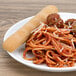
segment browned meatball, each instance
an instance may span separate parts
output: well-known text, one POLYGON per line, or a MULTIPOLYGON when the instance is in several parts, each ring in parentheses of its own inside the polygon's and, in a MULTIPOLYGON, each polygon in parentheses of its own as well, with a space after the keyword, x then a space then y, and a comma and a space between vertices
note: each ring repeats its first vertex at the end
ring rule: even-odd
POLYGON ((50 26, 54 26, 55 25, 60 28, 61 28, 65 27, 63 25, 63 21, 60 17, 59 14, 55 13, 54 14, 50 14, 47 18, 47 24, 50 26))
POLYGON ((76 19, 69 19, 64 23, 67 25, 72 27, 69 27, 69 29, 75 29, 70 31, 70 32, 75 38, 76 36, 76 29, 75 31, 76 27, 76 19))
POLYGON ((72 25, 75 20, 76 22, 76 19, 69 19, 64 23, 67 25, 72 25))
POLYGON ((56 23, 59 18, 60 20, 60 16, 58 14, 54 13, 55 14, 50 14, 47 18, 47 22, 50 26, 51 25, 56 23))

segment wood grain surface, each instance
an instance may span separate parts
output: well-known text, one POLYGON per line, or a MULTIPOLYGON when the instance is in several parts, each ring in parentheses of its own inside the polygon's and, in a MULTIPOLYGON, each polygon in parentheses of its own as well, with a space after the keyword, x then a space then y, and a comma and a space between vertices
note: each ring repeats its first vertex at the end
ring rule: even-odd
POLYGON ((0 0, 0 76, 58 76, 56 75, 61 76, 76 76, 76 72, 59 73, 47 72, 39 71, 35 69, 30 68, 18 62, 9 56, 6 51, 3 50, 2 47, 3 38, 5 33, 12 25, 21 20, 26 18, 27 17, 31 16, 37 13, 40 9, 49 4, 56 5, 59 9, 59 11, 64 12, 72 12, 76 13, 76 0, 0 0))

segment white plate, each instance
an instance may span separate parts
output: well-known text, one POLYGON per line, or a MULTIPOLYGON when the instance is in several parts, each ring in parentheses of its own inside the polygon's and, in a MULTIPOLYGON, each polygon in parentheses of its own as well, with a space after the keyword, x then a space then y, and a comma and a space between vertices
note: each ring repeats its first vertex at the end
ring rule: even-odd
MULTIPOLYGON (((34 68, 45 71, 54 72, 61 72, 72 71, 76 71, 76 66, 72 67, 60 68, 55 68, 49 67, 44 64, 39 65, 35 64, 32 63, 32 61, 24 60, 22 56, 23 52, 25 47, 24 44, 23 45, 13 52, 12 53, 8 52, 7 53, 16 60, 21 63, 30 67, 34 68)), ((34 16, 30 17, 29 17, 23 20, 22 20, 11 27, 6 33, 4 37, 4 40, 6 40, 10 35, 16 31, 21 27, 33 17, 34 16)), ((72 13, 66 13, 63 12, 59 13, 61 17, 64 21, 71 18, 75 18, 76 20, 76 14, 72 13)), ((11 43, 11 42, 10 41, 10 43, 11 43)))

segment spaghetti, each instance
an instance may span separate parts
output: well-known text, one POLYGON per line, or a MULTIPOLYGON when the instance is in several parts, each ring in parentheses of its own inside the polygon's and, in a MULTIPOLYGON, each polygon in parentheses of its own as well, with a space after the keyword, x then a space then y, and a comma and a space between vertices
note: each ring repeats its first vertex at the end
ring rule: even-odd
MULTIPOLYGON (((70 26, 63 24, 63 27, 59 28, 57 27, 58 25, 57 26, 52 24, 52 26, 47 25, 49 24, 44 24, 44 25, 43 27, 43 22, 40 26, 42 27, 38 29, 40 29, 41 30, 36 29, 35 32, 34 30, 31 36, 27 41, 25 50, 23 54, 23 58, 27 60, 31 60, 34 62, 32 63, 39 64, 45 63, 50 67, 70 67, 74 66, 74 64, 76 61, 76 46, 75 48, 76 44, 75 46, 76 42, 76 39, 73 35, 69 29, 68 31, 69 27, 70 26), (33 53, 34 57, 32 58, 27 58, 26 55, 28 51, 31 51, 33 53)), ((60 25, 62 25, 61 23, 60 25)))

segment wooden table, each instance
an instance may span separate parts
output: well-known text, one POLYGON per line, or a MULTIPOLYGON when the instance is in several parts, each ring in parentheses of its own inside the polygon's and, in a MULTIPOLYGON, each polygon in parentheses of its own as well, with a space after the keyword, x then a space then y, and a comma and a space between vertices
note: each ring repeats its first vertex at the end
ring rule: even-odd
POLYGON ((9 56, 7 52, 2 49, 2 45, 3 37, 6 31, 14 24, 18 21, 26 18, 27 17, 31 16, 35 14, 42 8, 46 5, 51 4, 56 5, 59 9, 59 11, 69 12, 73 12, 76 13, 76 0, 0 0, 0 76, 57 76, 55 75, 62 76, 67 76, 65 75, 70 76, 75 76, 76 74, 76 72, 61 73, 57 73, 47 72, 39 71, 35 69, 30 68, 18 62, 9 56))

